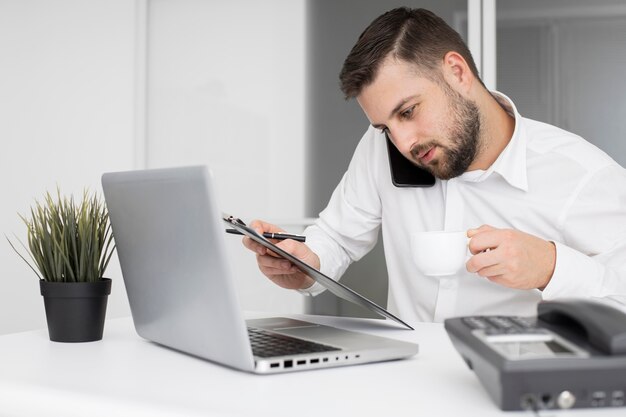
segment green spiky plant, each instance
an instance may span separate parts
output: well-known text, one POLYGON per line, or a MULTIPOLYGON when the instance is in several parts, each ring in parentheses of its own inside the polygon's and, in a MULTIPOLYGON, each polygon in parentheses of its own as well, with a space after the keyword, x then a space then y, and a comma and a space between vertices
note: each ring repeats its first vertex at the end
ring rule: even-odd
POLYGON ((20 242, 35 265, 28 261, 7 238, 14 251, 21 257, 40 279, 50 282, 92 282, 101 280, 115 249, 111 227, 106 207, 95 193, 91 195, 85 190, 82 199, 77 205, 72 197, 62 197, 59 189, 57 189, 57 201, 53 199, 49 192, 46 193, 43 204, 37 201, 32 209, 30 218, 20 215, 27 227, 28 247, 20 242))

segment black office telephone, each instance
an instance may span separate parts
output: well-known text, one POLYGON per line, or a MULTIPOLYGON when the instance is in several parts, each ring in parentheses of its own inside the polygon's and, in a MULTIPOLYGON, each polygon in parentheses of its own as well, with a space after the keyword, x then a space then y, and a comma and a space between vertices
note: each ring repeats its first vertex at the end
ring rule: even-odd
POLYGON ((556 301, 546 301, 539 303, 537 317, 487 316, 477 316, 453 318, 445 321, 445 328, 455 347, 470 368, 474 370, 479 379, 498 406, 503 410, 554 409, 597 407, 620 407, 625 405, 626 381, 626 313, 601 302, 583 299, 568 299, 556 301))

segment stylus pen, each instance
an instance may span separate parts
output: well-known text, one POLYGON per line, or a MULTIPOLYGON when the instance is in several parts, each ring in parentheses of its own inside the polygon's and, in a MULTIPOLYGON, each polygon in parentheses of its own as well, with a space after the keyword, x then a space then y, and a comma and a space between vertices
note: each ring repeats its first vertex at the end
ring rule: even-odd
MULTIPOLYGON (((305 242, 307 236, 284 233, 273 233, 265 232, 262 236, 268 239, 275 239, 279 240, 292 239, 301 242, 305 242)), ((228 233, 241 235, 243 234, 235 229, 224 229, 228 233)))

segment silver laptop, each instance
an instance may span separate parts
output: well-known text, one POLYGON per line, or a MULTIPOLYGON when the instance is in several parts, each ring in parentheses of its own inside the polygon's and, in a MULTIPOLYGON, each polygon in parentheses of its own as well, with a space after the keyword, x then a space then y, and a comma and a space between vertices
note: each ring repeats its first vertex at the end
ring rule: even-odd
POLYGON ((190 167, 108 173, 102 175, 102 183, 135 328, 140 336, 154 342, 237 369, 257 373, 276 373, 398 359, 413 356, 418 352, 418 345, 282 317, 245 321, 240 310, 225 247, 225 227, 216 203, 211 172, 206 166, 190 167))

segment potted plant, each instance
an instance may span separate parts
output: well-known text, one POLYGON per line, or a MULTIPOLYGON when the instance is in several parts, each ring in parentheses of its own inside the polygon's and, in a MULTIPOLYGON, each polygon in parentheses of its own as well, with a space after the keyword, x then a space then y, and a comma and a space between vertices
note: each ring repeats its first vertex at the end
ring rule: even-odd
POLYGON ((43 203, 36 201, 30 212, 30 218, 20 215, 27 227, 28 247, 20 242, 34 264, 28 261, 7 238, 12 248, 28 265, 40 279, 40 289, 43 297, 50 340, 61 342, 80 342, 93 341, 102 339, 107 302, 111 287, 111 279, 102 278, 115 249, 111 228, 106 208, 95 193, 91 195, 85 190, 81 202, 76 203, 73 197, 63 197, 57 188, 57 200, 53 199, 50 193, 46 193, 43 203))

